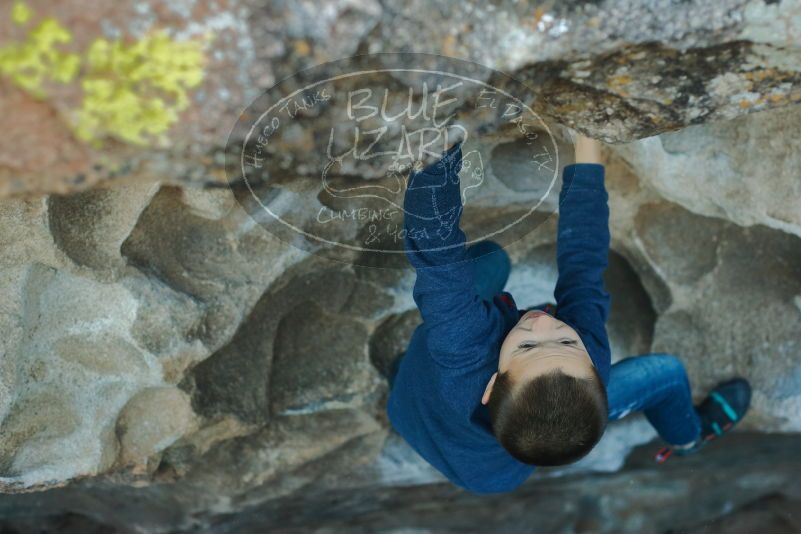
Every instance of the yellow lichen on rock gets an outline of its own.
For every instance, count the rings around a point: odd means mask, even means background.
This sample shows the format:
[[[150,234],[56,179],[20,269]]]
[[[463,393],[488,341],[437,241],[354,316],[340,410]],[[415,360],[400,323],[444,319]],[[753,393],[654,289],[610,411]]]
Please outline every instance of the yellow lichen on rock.
[[[16,25],[21,25],[27,22],[30,18],[32,16],[32,12],[25,3],[20,1],[16,1],[12,9],[12,20]]]
[[[39,98],[48,96],[42,85],[47,81],[70,84],[78,75],[83,97],[72,124],[77,137],[98,147],[107,135],[135,145],[164,144],[168,141],[164,135],[178,120],[178,113],[189,106],[188,90],[199,85],[203,80],[206,57],[205,48],[214,35],[208,33],[200,38],[180,42],[173,39],[163,30],[157,30],[130,44],[98,37],[84,53],[71,53],[58,50],[60,46],[72,41],[72,33],[55,19],[50,17],[43,20],[21,41],[0,46],[0,75],[7,76],[16,84]],[[19,26],[25,25],[34,14],[24,2],[16,1],[11,10],[11,18]]]
[[[73,80],[79,69],[80,57],[76,54],[59,51],[56,46],[71,42],[73,35],[56,20],[52,18],[45,18],[33,29],[22,42],[13,42],[0,47],[0,75],[8,76],[15,83],[40,98],[45,96],[41,87],[47,78],[62,83],[67,83]],[[32,16],[26,5],[19,2],[13,6],[12,19],[21,26]]]
[[[178,113],[189,105],[187,90],[202,83],[205,58],[202,40],[175,42],[163,30],[150,34],[130,45],[99,38],[92,44],[86,56],[86,74],[80,79],[85,96],[79,115],[76,132],[83,140],[96,141],[105,134],[110,134],[132,144],[147,145],[156,135],[161,143],[167,140],[162,136],[178,119]]]

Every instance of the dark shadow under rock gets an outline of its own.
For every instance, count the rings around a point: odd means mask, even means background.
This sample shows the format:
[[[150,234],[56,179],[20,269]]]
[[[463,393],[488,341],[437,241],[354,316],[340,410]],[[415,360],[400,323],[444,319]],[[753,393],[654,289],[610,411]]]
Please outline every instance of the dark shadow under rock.
[[[360,322],[335,312],[329,314],[311,301],[292,310],[282,318],[275,333],[273,367],[270,375],[271,413],[276,414],[292,411],[314,411],[322,409],[327,401],[346,403],[368,391],[371,378],[367,364],[366,351],[367,329]]]
[[[660,465],[653,461],[654,442],[638,448],[621,471],[604,475],[545,478],[536,475],[512,494],[475,496],[448,483],[412,486],[355,488],[321,492],[310,490],[252,508],[242,513],[221,518],[216,526],[220,533],[277,528],[310,531],[323,528],[344,532],[368,532],[400,530],[439,531],[473,531],[476,525],[492,525],[493,532],[529,533],[536,524],[536,532],[631,532],[657,534],[721,517],[727,508],[736,509],[763,496],[786,492],[798,495],[801,489],[798,482],[801,466],[796,452],[800,438],[796,435],[765,435],[736,433],[696,455]]]
[[[58,533],[103,534],[116,534],[122,532],[111,526],[97,522],[88,516],[74,513],[67,513],[49,516],[43,516],[39,515],[26,518],[16,518],[9,520],[0,520],[0,531],[4,534],[41,534]]]
[[[613,359],[617,359],[649,352],[652,344],[654,327],[657,316],[648,293],[644,287],[640,277],[625,258],[614,251],[610,251],[608,268],[604,278],[605,287],[611,298],[610,315],[608,325],[608,332],[610,339]]]
[[[406,349],[414,331],[421,323],[420,313],[416,308],[403,313],[391,316],[379,325],[371,337],[369,347],[370,361],[383,377],[388,378],[394,362]]]
[[[193,408],[205,416],[231,414],[246,422],[265,423],[273,414],[288,410],[312,410],[330,400],[345,401],[361,394],[369,397],[372,386],[367,350],[368,333],[361,321],[373,316],[389,305],[391,298],[376,285],[359,280],[348,268],[330,267],[330,263],[313,257],[287,271],[257,302],[228,344],[196,366],[182,386],[193,393]]]
[[[325,287],[321,280],[310,274],[300,276],[281,290],[266,293],[256,304],[228,344],[195,367],[190,376],[191,385],[184,385],[193,390],[193,406],[198,413],[208,416],[231,414],[247,422],[262,423],[270,419],[269,400],[269,379],[274,353],[274,338],[278,323],[283,315],[290,312],[298,305],[306,304],[311,299],[321,296],[316,291],[328,296],[331,301],[343,303],[350,289],[349,278],[343,275],[338,282]]]
[[[665,534],[716,534],[724,532],[728,534],[751,534],[757,532],[762,532],[772,534],[798,534],[801,530],[801,520],[798,513],[801,508],[801,501],[791,499],[775,494],[754,501],[722,517],[707,523],[679,530],[670,530]]]

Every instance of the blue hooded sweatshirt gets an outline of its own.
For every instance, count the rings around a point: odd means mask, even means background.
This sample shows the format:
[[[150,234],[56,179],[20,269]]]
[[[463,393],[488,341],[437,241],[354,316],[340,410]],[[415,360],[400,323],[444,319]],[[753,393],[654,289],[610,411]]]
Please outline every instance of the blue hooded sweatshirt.
[[[507,492],[516,488],[529,477],[535,467],[516,460],[501,446],[492,431],[488,409],[480,403],[487,383],[498,368],[500,345],[522,314],[509,293],[503,292],[488,302],[476,295],[466,252],[465,235],[459,227],[462,206],[459,180],[462,158],[460,142],[444,152],[440,160],[410,176],[404,203],[405,217],[405,254],[417,272],[413,295],[424,322],[416,329],[396,374],[386,409],[392,425],[421,456],[455,484],[475,493]],[[609,245],[607,194],[604,185],[604,166],[584,163],[565,166],[560,194],[557,245],[558,280],[555,289],[556,317],[577,330],[605,386],[611,365],[606,326],[610,298],[603,285]]]

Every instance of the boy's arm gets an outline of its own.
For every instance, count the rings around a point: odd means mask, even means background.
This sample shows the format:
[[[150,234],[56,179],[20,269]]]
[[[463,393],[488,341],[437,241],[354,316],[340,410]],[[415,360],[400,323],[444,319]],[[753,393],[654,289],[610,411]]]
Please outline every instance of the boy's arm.
[[[486,355],[486,342],[492,330],[500,325],[499,311],[478,296],[475,289],[472,270],[465,247],[466,236],[459,227],[462,209],[458,172],[461,168],[462,153],[460,143],[448,149],[441,160],[410,176],[404,201],[405,253],[416,272],[413,296],[428,331],[428,346],[432,356],[441,366],[456,368],[473,363]]]
[[[559,274],[555,292],[558,317],[576,329],[581,336],[603,381],[607,382],[611,359],[606,328],[610,298],[604,288],[603,275],[608,263],[610,237],[608,225],[609,212],[607,203],[608,197],[604,184],[605,170],[600,161],[600,145],[596,142],[579,136],[576,146],[576,163],[565,167],[560,201],[557,243],[557,261]]]

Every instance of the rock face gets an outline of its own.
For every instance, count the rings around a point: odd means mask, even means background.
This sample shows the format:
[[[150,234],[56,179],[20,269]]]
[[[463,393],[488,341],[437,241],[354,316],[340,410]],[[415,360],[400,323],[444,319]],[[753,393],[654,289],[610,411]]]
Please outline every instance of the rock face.
[[[683,527],[703,532],[742,520],[792,524],[786,513],[801,499],[797,433],[801,428],[801,150],[795,127],[801,119],[801,3],[796,0],[663,3],[614,0],[558,4],[340,1],[329,2],[230,0],[196,2],[124,1],[90,10],[31,1],[0,6],[0,41],[0,123],[15,133],[0,141],[0,487],[0,530],[39,527],[65,531],[237,531],[334,529],[353,532],[466,529],[482,523],[510,532],[535,523],[543,530],[658,532]],[[372,230],[337,192],[366,184],[387,189],[393,181],[369,163],[334,175],[327,189],[314,179],[317,137],[341,118],[334,106],[304,116],[284,137],[268,165],[273,181],[261,190],[266,205],[298,223],[289,233],[240,204],[243,183],[225,184],[225,141],[242,109],[271,85],[307,67],[349,55],[392,51],[421,52],[463,57],[508,74],[531,89],[529,104],[554,129],[557,153],[570,155],[562,124],[603,139],[613,241],[606,283],[613,300],[609,326],[614,360],[655,350],[680,355],[699,399],[718,379],[746,375],[754,386],[753,407],[739,434],[696,458],[657,469],[647,458],[654,434],[641,416],[613,423],[599,447],[577,465],[540,473],[512,496],[479,500],[446,484],[391,428],[384,412],[390,368],[421,321],[411,296],[414,276],[403,255],[399,233],[381,255],[355,248]],[[526,214],[535,199],[546,199],[524,226],[505,235],[514,266],[507,288],[522,307],[551,301],[555,278],[556,201],[532,181],[526,142],[508,128],[488,127],[477,132],[462,180],[472,180],[462,223],[469,240],[492,233]],[[135,88],[129,120],[137,124],[152,98],[181,113],[149,116],[161,128],[137,145],[129,128],[118,128],[119,101],[93,106],[83,82],[113,79],[119,95]],[[57,76],[37,82],[9,51],[22,43]],[[99,70],[102,48],[89,53],[97,37],[128,43],[118,51],[120,70]],[[300,233],[319,224],[320,212],[343,218],[320,235],[345,247],[305,243]],[[82,139],[76,117],[106,109],[92,139]],[[155,57],[142,81],[127,57]],[[165,63],[175,69],[177,89],[160,78]],[[395,97],[408,93],[399,76],[392,84]],[[152,37],[151,29],[166,29],[169,40]],[[383,205],[371,197],[366,213]],[[173,87],[174,102],[158,90]]]
[[[490,4],[467,2],[455,9],[445,0],[419,0],[390,8],[375,0],[329,2],[323,11],[308,1],[215,0],[177,3],[126,0],[88,12],[75,6],[30,2],[28,17],[3,16],[0,25],[0,51],[28,50],[43,73],[58,66],[61,77],[28,78],[12,53],[1,66],[0,100],[7,112],[1,120],[18,134],[0,143],[0,195],[77,191],[104,181],[167,181],[179,184],[225,184],[220,155],[233,122],[244,106],[273,84],[305,68],[362,52],[424,52],[464,58],[508,73],[536,90],[535,111],[609,142],[629,141],[699,123],[733,118],[743,114],[800,102],[798,49],[801,5],[798,1],[728,0],[714,3],[692,0],[679,4],[618,0],[532,4],[507,1]],[[103,47],[91,48],[98,37],[109,43],[126,38],[115,68],[99,61]],[[109,84],[130,100],[102,99],[89,89],[95,81]],[[80,141],[81,117],[92,118],[91,144]],[[152,58],[146,71],[136,71],[135,56],[141,48]],[[131,131],[130,124],[142,121],[150,111],[152,131]],[[39,24],[50,19],[46,29],[59,36],[51,40],[36,37]],[[138,145],[152,148],[145,152],[129,149],[130,138]],[[154,40],[152,31],[164,30],[166,40]],[[434,13],[447,14],[447,31]],[[175,71],[175,81],[164,74]]]
[[[680,204],[697,214],[730,220],[742,226],[762,225],[801,236],[800,217],[797,202],[800,187],[794,162],[801,152],[801,139],[786,134],[801,117],[797,107],[773,111],[725,122],[715,123],[702,127],[694,127],[620,147],[624,157],[648,183],[667,199]]]
[[[757,509],[761,514],[759,526],[777,525],[776,532],[796,532],[794,518],[799,486],[792,473],[798,473],[798,462],[788,448],[797,443],[797,437],[775,436],[773,446],[766,447],[762,438],[747,434],[736,437],[730,448],[722,446],[710,450],[706,459],[694,458],[691,462],[655,468],[648,448],[636,450],[620,472],[608,476],[543,478],[510,496],[476,496],[457,491],[447,484],[433,484],[426,487],[400,487],[379,489],[368,497],[346,489],[275,500],[265,506],[222,518],[214,527],[219,532],[251,531],[266,528],[307,530],[326,529],[349,532],[389,531],[405,528],[423,531],[442,531],[444,525],[453,530],[470,531],[478,524],[490,524],[503,532],[530,532],[533,525],[545,532],[665,532],[679,524],[687,525],[685,532],[720,532],[714,529],[722,524],[737,525],[741,532],[749,532],[742,523]],[[739,472],[715,477],[708,477],[710,468],[726,470],[732,463],[737,463]],[[784,483],[788,497],[769,495],[775,483]],[[733,510],[732,515],[715,522],[721,508]],[[743,454],[755,446],[760,452],[743,461]],[[435,507],[432,503],[447,501],[448,507]],[[772,477],[764,477],[765,470],[772,472]],[[776,455],[771,462],[766,459],[769,454]],[[693,500],[684,500],[687,494],[693,495]]]

